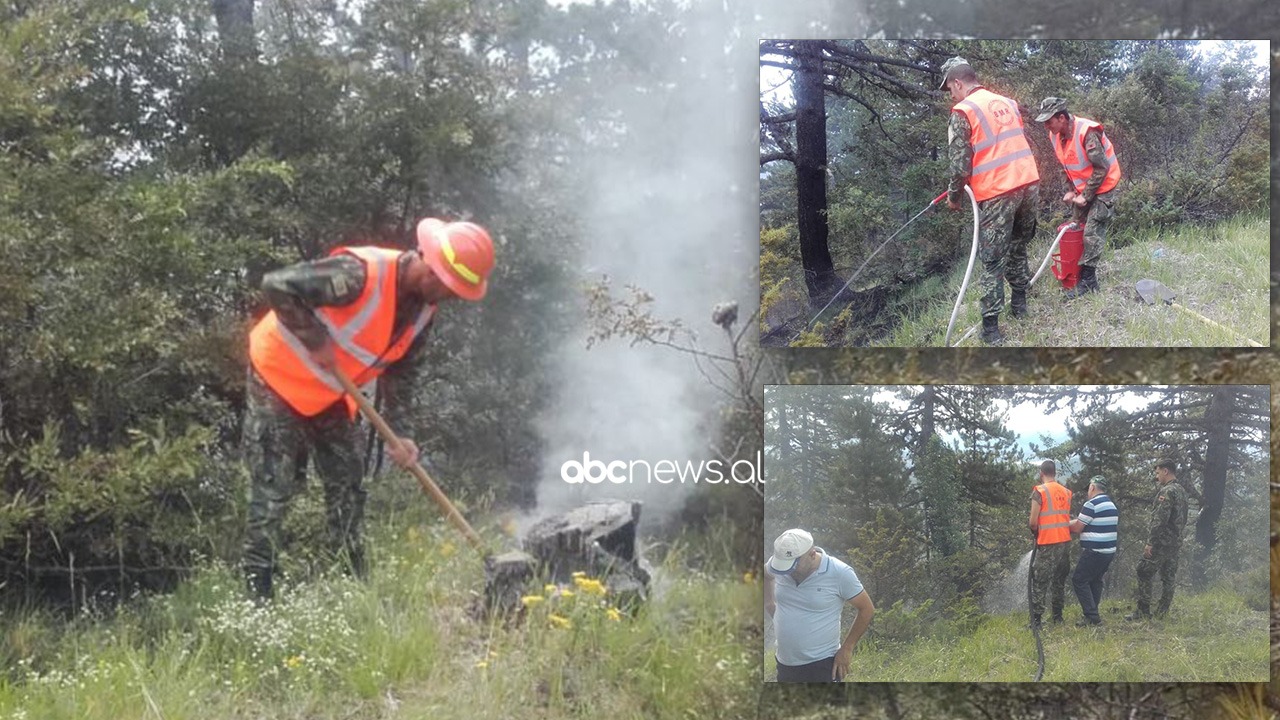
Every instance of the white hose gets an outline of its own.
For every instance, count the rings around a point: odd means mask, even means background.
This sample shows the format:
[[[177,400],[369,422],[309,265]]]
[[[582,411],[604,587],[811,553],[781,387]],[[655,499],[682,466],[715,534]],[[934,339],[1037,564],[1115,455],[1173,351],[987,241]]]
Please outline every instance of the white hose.
[[[973,213],[973,238],[967,267],[961,287],[951,314],[944,342],[946,347],[951,347],[950,338],[958,312],[970,280],[978,248],[979,234],[979,211],[976,199],[970,187],[966,184],[965,189],[970,199]]]
[[[1043,261],[1038,270],[1028,283],[1028,289],[1038,279],[1047,267],[1055,250],[1059,247],[1061,237],[1068,231],[1077,227],[1076,223],[1072,222],[1064,226],[1060,231],[1052,243]]]
[[[1028,283],[1028,290],[1043,273],[1048,266],[1054,252],[1058,249],[1061,238],[1066,232],[1079,227],[1073,222],[1062,227],[1057,236],[1056,236],[1037,271],[1033,276]],[[957,340],[955,345],[950,347],[958,346],[975,333],[978,327],[977,323],[971,327]],[[963,288],[961,294],[963,296]]]

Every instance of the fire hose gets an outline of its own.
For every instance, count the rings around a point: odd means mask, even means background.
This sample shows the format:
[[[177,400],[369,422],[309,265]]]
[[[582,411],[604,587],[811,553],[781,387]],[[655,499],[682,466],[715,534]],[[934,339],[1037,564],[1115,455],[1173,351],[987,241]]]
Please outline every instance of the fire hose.
[[[970,199],[973,213],[973,237],[967,267],[949,322],[944,341],[947,347],[951,347],[950,336],[962,301],[970,280],[977,252],[979,240],[979,212],[976,199],[970,187],[966,183],[965,190]]]
[[[1032,608],[1034,573],[1034,568],[1038,545],[1034,541],[1028,568],[1028,587],[1027,591],[1030,625],[1036,644],[1038,660],[1038,668],[1032,682],[1039,682],[1043,676],[1045,663],[1043,646],[1040,633],[1040,623]]]

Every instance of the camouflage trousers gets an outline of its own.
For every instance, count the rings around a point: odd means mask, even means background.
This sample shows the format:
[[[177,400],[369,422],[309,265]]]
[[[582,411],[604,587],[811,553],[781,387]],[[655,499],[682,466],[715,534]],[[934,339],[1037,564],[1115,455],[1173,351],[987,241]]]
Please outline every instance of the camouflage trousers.
[[[1038,184],[1032,184],[979,203],[979,257],[983,266],[980,283],[983,292],[980,305],[983,318],[997,316],[1004,307],[1004,283],[1006,279],[1013,290],[1026,290],[1031,276],[1028,265],[1027,248],[1036,231],[1037,224]]]
[[[281,547],[284,516],[292,499],[299,490],[305,488],[308,459],[312,460],[324,490],[327,522],[327,548],[334,560],[361,577],[364,572],[364,554],[361,530],[366,494],[363,485],[364,464],[359,449],[359,430],[348,415],[344,404],[339,402],[314,417],[303,417],[290,407],[250,369],[247,386],[247,409],[244,430],[245,455],[250,477],[248,516],[242,563],[246,574],[265,573],[268,577],[275,568]]]
[[[1083,251],[1079,265],[1095,266],[1099,264],[1104,248],[1107,227],[1114,214],[1115,190],[1097,196],[1085,208],[1075,208],[1073,220],[1078,223],[1084,222]]]
[[[1061,617],[1064,609],[1066,580],[1070,570],[1070,541],[1047,545],[1041,545],[1037,547],[1034,561],[1031,603],[1031,614],[1036,617],[1042,616],[1046,604],[1045,599],[1048,594],[1051,616],[1057,618]]]
[[[1151,600],[1154,576],[1159,572],[1162,588],[1162,592],[1155,612],[1157,616],[1166,614],[1169,610],[1173,599],[1180,547],[1153,547],[1151,557],[1140,559],[1137,568],[1138,585],[1137,594],[1137,611],[1141,614],[1151,614]]]

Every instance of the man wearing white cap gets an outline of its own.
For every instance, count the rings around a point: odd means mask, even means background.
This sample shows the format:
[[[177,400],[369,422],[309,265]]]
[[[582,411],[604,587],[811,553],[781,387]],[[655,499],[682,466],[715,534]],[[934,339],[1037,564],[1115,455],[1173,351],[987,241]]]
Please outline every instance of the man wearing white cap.
[[[774,542],[774,554],[768,562],[764,588],[765,610],[773,618],[777,645],[778,682],[839,682],[847,675],[856,644],[868,627],[874,613],[873,603],[852,568],[814,545],[812,534],[802,529],[791,529],[781,534]],[[842,643],[840,639],[841,614],[846,602],[858,609],[855,621]]]

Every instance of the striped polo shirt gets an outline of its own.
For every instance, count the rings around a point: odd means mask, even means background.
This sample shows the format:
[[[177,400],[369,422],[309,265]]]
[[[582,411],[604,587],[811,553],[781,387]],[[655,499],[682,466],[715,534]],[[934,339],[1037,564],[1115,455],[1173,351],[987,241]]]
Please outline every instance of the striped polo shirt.
[[[1078,518],[1085,526],[1081,534],[1081,544],[1082,548],[1105,554],[1112,554],[1116,552],[1117,542],[1118,512],[1112,500],[1105,494],[1100,493],[1085,502]]]

